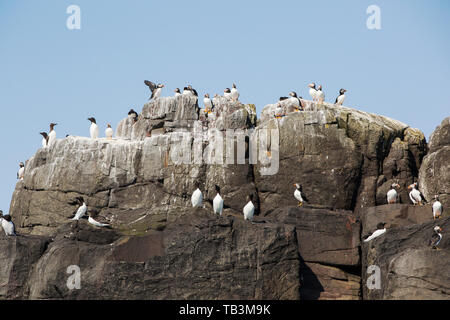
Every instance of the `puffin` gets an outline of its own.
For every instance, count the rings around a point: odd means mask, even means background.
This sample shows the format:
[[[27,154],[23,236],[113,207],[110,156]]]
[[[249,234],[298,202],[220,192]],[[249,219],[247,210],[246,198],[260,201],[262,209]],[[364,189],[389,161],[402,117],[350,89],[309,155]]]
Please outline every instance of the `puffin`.
[[[373,233],[369,234],[367,238],[363,241],[365,242],[368,242],[380,236],[385,233],[386,233],[386,229],[385,227],[386,223],[382,222],[380,223],[378,223],[377,228]]]
[[[274,117],[277,119],[279,119],[285,116],[284,112],[283,114],[283,109],[281,104],[279,102],[276,107]]]
[[[289,93],[289,96],[291,97],[280,97],[279,100],[280,102],[283,101],[287,100],[289,104],[294,106],[295,107],[297,111],[303,109],[300,98],[298,97],[296,92],[293,91]]]
[[[202,203],[203,198],[202,193],[199,188],[199,183],[197,182],[195,182],[194,186],[196,189],[193,193],[191,197],[191,202],[193,207],[199,207],[203,204]]]
[[[193,95],[193,92],[188,88],[190,87],[184,87],[183,92],[182,94],[185,95]]]
[[[50,123],[50,130],[48,136],[48,145],[50,146],[55,142],[56,138],[56,133],[54,129],[54,126],[58,124],[54,123]]]
[[[442,228],[438,226],[435,226],[433,230],[434,230],[434,233],[431,239],[430,240],[429,245],[432,246],[433,249],[440,249],[436,246],[438,246],[442,239],[442,233],[441,235],[442,229]]]
[[[294,192],[294,196],[299,202],[298,206],[301,207],[303,204],[303,202],[307,202],[307,201],[304,195],[302,197],[302,186],[297,183],[296,183],[293,185],[297,188],[296,189]]]
[[[253,220],[254,212],[255,208],[252,202],[253,198],[253,196],[254,195],[251,194],[247,195],[246,200],[248,201],[246,205],[244,206],[243,211],[244,216],[244,220],[248,220],[252,222]]]
[[[110,124],[108,122],[107,127],[105,130],[105,135],[108,140],[111,140],[113,136],[114,132],[113,129],[112,129]]]
[[[418,205],[417,204],[421,206],[422,205],[422,201],[425,202],[420,192],[417,188],[417,182],[414,183],[408,186],[408,190],[411,190],[409,194],[409,196],[414,205]]]
[[[437,195],[434,196],[435,201],[432,206],[433,217],[434,221],[436,218],[440,219],[443,212],[443,206],[439,200],[439,196]]]
[[[145,85],[147,85],[152,93],[151,98],[150,96],[149,100],[153,99],[154,100],[158,99],[160,96],[161,95],[162,89],[164,86],[163,84],[159,84],[157,85],[154,83],[150,81],[146,80],[144,80]]]
[[[19,164],[19,169],[17,173],[17,179],[22,180],[24,179],[24,170],[25,172],[24,164],[25,163],[21,162]]]
[[[193,86],[189,85],[188,84],[188,88],[194,96],[198,97],[198,94],[196,90],[191,87]]]
[[[39,134],[43,136],[42,143],[42,147],[44,147],[44,148],[48,146],[48,142],[49,138],[46,132],[40,132]]]
[[[239,97],[239,93],[238,91],[235,83],[233,83],[232,86],[231,93],[230,91],[232,100],[237,101],[238,101]]]
[[[344,89],[340,89],[339,94],[340,95],[336,98],[335,103],[336,104],[342,106],[346,96],[345,97],[345,92],[346,92],[348,91]]]
[[[17,234],[15,232],[15,227],[14,223],[13,223],[10,215],[3,215],[3,211],[0,210],[0,219],[1,225],[4,231],[7,236],[17,236]]]
[[[130,111],[128,113],[128,117],[133,120],[134,123],[137,122],[138,118],[138,114],[135,110],[134,112],[134,109],[130,109]]]
[[[92,117],[87,119],[88,120],[91,122],[90,131],[90,137],[93,139],[97,139],[98,137],[99,131],[98,124],[97,126],[95,118]]]
[[[213,109],[214,108],[212,100],[211,101],[210,97],[208,93],[204,95],[204,100],[203,100],[205,107],[205,112],[210,113]]]
[[[393,204],[397,202],[398,200],[398,194],[396,190],[396,188],[400,188],[400,185],[397,183],[393,183],[391,186],[390,190],[387,193],[387,203],[389,204]]]
[[[318,101],[318,102],[323,103],[325,99],[325,95],[323,91],[322,90],[322,85],[319,85],[317,89],[316,97]]]
[[[215,189],[217,193],[214,199],[213,200],[213,207],[214,213],[219,214],[220,216],[222,215],[223,207],[223,203],[224,203],[223,199],[220,194],[220,187],[216,185],[215,188]]]
[[[181,92],[179,88],[176,88],[174,91],[175,95],[174,93],[174,96],[177,97],[181,95]]]
[[[71,220],[78,220],[84,216],[86,214],[87,210],[87,206],[85,202],[83,197],[78,197],[76,198],[77,202],[80,206],[77,211],[75,215]]]
[[[311,96],[313,101],[315,102],[317,99],[317,94],[316,85],[315,83],[311,83],[307,86],[311,89],[309,89],[309,93]]]
[[[232,98],[231,97],[231,92],[230,88],[226,88],[224,91],[224,97],[228,99]]]

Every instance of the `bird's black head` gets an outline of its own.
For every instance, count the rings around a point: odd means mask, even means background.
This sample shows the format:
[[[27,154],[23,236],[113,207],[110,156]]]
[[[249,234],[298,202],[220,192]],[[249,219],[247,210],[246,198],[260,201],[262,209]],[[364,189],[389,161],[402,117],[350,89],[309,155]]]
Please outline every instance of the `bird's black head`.
[[[46,137],[48,136],[46,132],[40,132],[39,134],[43,136],[44,138],[48,138]]]
[[[289,95],[293,97],[297,98],[297,96],[296,92],[290,92],[290,94]]]
[[[215,185],[215,189],[217,193],[220,193],[220,187],[217,185]]]
[[[9,215],[4,215],[3,217],[6,221],[10,222],[11,220],[11,216]]]
[[[316,88],[316,84],[315,83],[311,83],[307,86],[314,89]]]
[[[227,88],[223,91],[226,93],[231,93],[231,92],[230,88]]]
[[[236,89],[236,84],[234,82],[232,85],[232,88]]]
[[[377,224],[377,229],[384,229],[384,228],[386,224],[385,222],[381,222]]]
[[[136,114],[137,115],[136,111],[133,110],[135,109],[130,109],[130,112],[129,110],[128,115]]]
[[[247,197],[247,201],[252,201],[253,199],[253,194],[248,194]]]
[[[205,98],[209,98],[210,97],[208,93],[207,92],[204,96]]]
[[[19,165],[21,168],[24,167],[24,163],[22,162],[20,162]]]
[[[180,89],[178,88],[177,88],[173,91],[176,93],[180,93]]]
[[[340,93],[341,95],[345,93],[347,90],[343,89],[340,89]]]
[[[56,124],[57,126],[57,123],[50,123],[50,130],[51,132]]]
[[[318,91],[319,89],[321,92],[322,88],[322,85],[319,85],[318,87]]]
[[[90,121],[92,122],[90,123],[96,123],[96,119],[93,117],[86,119]]]
[[[200,185],[198,181],[195,181],[194,184],[194,188],[197,189],[201,186]]]

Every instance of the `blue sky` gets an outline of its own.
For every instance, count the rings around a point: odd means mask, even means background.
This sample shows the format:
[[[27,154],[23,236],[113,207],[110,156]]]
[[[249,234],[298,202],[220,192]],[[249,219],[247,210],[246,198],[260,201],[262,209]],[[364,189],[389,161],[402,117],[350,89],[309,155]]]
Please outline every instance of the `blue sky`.
[[[334,101],[340,87],[348,89],[345,105],[392,117],[422,130],[427,138],[444,117],[450,116],[450,1],[379,0],[311,1],[166,1],[46,0],[12,1],[0,0],[0,108],[2,123],[0,127],[2,152],[0,159],[0,209],[7,212],[15,185],[18,163],[31,157],[41,145],[40,131],[48,131],[49,122],[57,122],[56,132],[60,139],[67,134],[89,136],[89,116],[96,117],[102,137],[108,121],[115,127],[131,108],[140,111],[150,95],[143,83],[144,78],[166,84],[164,95],[172,95],[174,88],[191,84],[201,93],[221,93],[235,81],[241,94],[240,101],[256,104],[258,112],[266,105],[293,90],[307,98],[307,83],[314,81],[323,85],[327,101]],[[66,28],[67,8],[71,3],[81,7],[81,30],[70,30]],[[368,30],[366,8],[373,3],[381,8],[381,30]]]

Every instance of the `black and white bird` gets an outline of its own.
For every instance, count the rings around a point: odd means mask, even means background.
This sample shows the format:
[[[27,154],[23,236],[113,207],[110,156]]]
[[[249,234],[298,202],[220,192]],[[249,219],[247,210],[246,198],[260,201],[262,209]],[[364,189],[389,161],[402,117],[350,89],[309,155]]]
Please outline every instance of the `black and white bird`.
[[[39,134],[43,136],[42,143],[42,147],[44,147],[44,148],[48,146],[48,142],[49,138],[46,132],[40,132]]]
[[[205,107],[205,112],[211,112],[214,108],[212,100],[211,101],[210,97],[208,93],[204,95],[204,99],[203,100]]]
[[[252,222],[253,221],[254,213],[255,208],[252,202],[253,198],[252,194],[249,194],[246,199],[248,201],[246,205],[244,206],[243,211],[244,216],[244,220],[248,220]]]
[[[56,138],[56,131],[54,130],[54,126],[58,124],[55,123],[50,123],[50,130],[48,136],[48,144],[46,145],[50,146],[55,142]]]
[[[391,186],[390,190],[387,193],[387,203],[390,204],[395,204],[398,200],[398,194],[396,190],[396,188],[400,188],[400,185],[397,183],[393,183]]]
[[[128,113],[128,117],[133,120],[134,123],[137,122],[138,118],[138,114],[135,110],[134,112],[134,109],[130,109],[130,111]]]
[[[19,164],[19,169],[17,173],[17,179],[22,180],[24,179],[24,175],[25,169],[24,164],[25,163],[21,162]]]
[[[161,94],[162,90],[162,89],[164,86],[163,84],[159,84],[157,85],[154,83],[150,81],[146,80],[144,80],[145,85],[147,85],[152,93],[150,98],[148,99],[151,100],[151,99],[155,100],[159,98]]]
[[[338,105],[342,106],[346,96],[345,97],[345,92],[346,92],[348,91],[344,89],[340,89],[339,94],[340,95],[336,98],[335,103],[337,105]]]
[[[230,88],[226,88],[224,91],[224,97],[228,99],[231,99],[231,92]]]
[[[298,207],[302,206],[304,202],[308,202],[307,201],[303,193],[302,192],[302,186],[297,183],[296,183],[293,185],[297,188],[296,189],[294,192],[294,196],[299,202]]]
[[[231,99],[234,101],[238,101],[239,97],[239,93],[238,91],[235,83],[233,83],[232,86],[232,88],[230,92],[231,95]]]
[[[432,206],[433,218],[434,219],[440,219],[443,212],[443,206],[439,200],[439,196],[437,195],[436,195],[434,197],[435,200]]]
[[[77,202],[80,206],[77,211],[75,215],[71,220],[78,220],[84,216],[86,214],[87,210],[87,206],[85,202],[83,197],[77,197],[76,200]]]
[[[93,218],[93,213],[89,213],[88,216],[88,223],[89,223],[97,227],[107,227],[111,226],[109,224],[101,223],[97,221]]]
[[[1,225],[4,231],[7,236],[16,236],[14,223],[13,223],[10,215],[3,215],[3,211],[0,210],[0,219]]]
[[[181,92],[179,88],[176,88],[174,91],[175,95],[174,93],[174,96],[177,97],[181,95]]]
[[[367,238],[363,241],[365,242],[368,242],[386,233],[386,229],[385,227],[386,223],[382,222],[380,223],[378,223],[377,228],[373,233],[369,234]]]
[[[296,92],[293,91],[289,93],[289,96],[291,97],[281,97],[280,96],[279,101],[285,101],[287,100],[289,104],[294,106],[297,110],[301,110],[303,109],[301,101],[301,97],[298,97]]]
[[[408,186],[408,190],[412,190],[409,193],[409,197],[410,199],[413,203],[413,205],[424,205],[421,203],[426,201],[425,200],[420,192],[417,187],[417,182],[414,183]]]
[[[199,183],[197,182],[195,182],[194,187],[196,188],[191,197],[191,202],[193,207],[201,207],[202,203],[203,197],[201,190],[199,188]]]
[[[105,135],[108,140],[112,140],[112,139],[114,132],[110,124],[108,122],[107,127],[105,130]]]
[[[317,99],[317,100],[319,103],[323,103],[325,99],[325,95],[323,91],[322,90],[322,85],[319,85],[317,89],[316,95]]]
[[[438,226],[435,226],[433,230],[434,230],[434,233],[431,239],[430,240],[429,245],[432,246],[433,249],[440,249],[437,247],[441,241],[443,237],[441,231],[442,233],[442,228]]]
[[[96,119],[93,117],[91,117],[86,120],[89,120],[91,122],[90,131],[90,137],[93,139],[97,139],[99,134],[99,129],[97,124],[96,123]]]
[[[317,101],[317,92],[316,85],[315,83],[311,83],[307,86],[311,89],[309,89],[309,93],[311,97],[314,102]]]
[[[218,214],[221,216],[222,214],[224,201],[220,194],[220,187],[216,185],[215,188],[215,189],[217,193],[214,199],[213,200],[213,209],[214,213]]]

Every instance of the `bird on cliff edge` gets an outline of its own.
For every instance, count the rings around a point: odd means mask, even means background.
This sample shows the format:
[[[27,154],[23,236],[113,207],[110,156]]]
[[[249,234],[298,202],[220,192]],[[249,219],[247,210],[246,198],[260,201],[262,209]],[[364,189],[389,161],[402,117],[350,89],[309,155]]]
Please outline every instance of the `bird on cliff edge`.
[[[248,201],[246,205],[244,206],[243,211],[244,216],[244,220],[248,220],[252,222],[253,222],[254,212],[255,208],[252,202],[253,199],[253,195],[252,194],[248,194],[246,200]]]
[[[111,226],[109,224],[101,223],[95,220],[93,217],[97,213],[93,210],[90,211],[93,211],[89,213],[88,216],[88,223],[89,223],[97,227],[107,227]]]
[[[325,99],[325,95],[323,91],[322,90],[322,85],[319,85],[317,89],[317,93],[316,94],[317,100],[319,103],[323,103]]]
[[[184,87],[183,91],[183,95],[188,95],[198,97],[198,94],[196,90],[191,87],[193,86],[189,85],[186,87]]]
[[[48,140],[49,140],[48,136],[46,132],[40,132],[39,134],[43,136],[42,143],[42,147],[44,148],[48,146]]]
[[[56,138],[56,133],[54,129],[54,126],[58,124],[55,123],[50,123],[50,130],[48,136],[48,141],[47,145],[50,146],[55,142]]]
[[[408,186],[408,190],[411,190],[409,194],[409,196],[414,205],[423,205],[422,202],[426,202],[420,191],[417,188],[417,182],[414,183]]]
[[[232,100],[234,101],[238,101],[239,97],[239,95],[240,95],[238,91],[235,82],[234,84],[233,82],[232,87],[230,94]]]
[[[193,207],[199,207],[203,204],[202,203],[203,198],[202,193],[199,188],[199,183],[197,182],[195,182],[194,186],[196,189],[193,193],[191,197],[191,202]]]
[[[92,117],[91,117],[86,120],[89,120],[91,122],[90,131],[90,136],[92,139],[96,139],[98,138],[99,130],[98,125],[96,123],[96,119]]]
[[[303,202],[307,202],[306,197],[305,199],[304,194],[302,198],[302,186],[297,183],[296,183],[293,185],[297,188],[296,189],[294,192],[294,196],[299,202],[298,206],[301,207],[303,204]]]
[[[174,93],[174,96],[177,97],[181,95],[181,92],[179,88],[176,88],[174,91],[175,95]]]
[[[112,140],[113,135],[114,133],[113,129],[112,129],[110,124],[108,122],[107,127],[105,130],[105,135],[108,140]]]
[[[434,196],[435,201],[432,206],[433,218],[434,219],[440,219],[443,211],[443,206],[439,200],[439,196],[437,195]]]
[[[128,113],[128,118],[132,119],[133,123],[136,123],[138,120],[138,114],[134,109],[130,109],[130,111]]]
[[[301,101],[302,97],[298,97],[296,92],[293,91],[289,93],[289,96],[291,97],[281,97],[279,98],[279,102],[284,101],[288,101],[289,104],[294,106],[296,110],[296,111],[303,110],[303,107]]]
[[[1,209],[0,212],[0,222],[2,227],[4,231],[7,236],[17,236],[17,234],[15,232],[15,227],[14,223],[13,223],[10,215],[3,215],[3,211]]]
[[[434,230],[434,233],[431,239],[430,240],[429,245],[434,249],[441,250],[437,247],[441,241],[443,237],[441,233],[442,232],[442,228],[438,226],[435,226],[433,230]]]
[[[309,89],[309,93],[312,98],[313,102],[317,101],[317,92],[316,85],[315,83],[311,83],[307,86],[311,89]]]
[[[77,211],[75,215],[71,220],[78,220],[84,216],[86,214],[87,210],[87,206],[85,202],[83,197],[77,197],[76,200],[77,202],[80,206]]]
[[[345,92],[346,92],[348,91],[344,89],[340,89],[339,94],[340,95],[336,98],[335,103],[337,105],[338,105],[342,106],[346,96],[345,97]]]
[[[17,173],[17,179],[22,180],[24,179],[24,170],[25,172],[24,164],[25,163],[21,162],[19,164],[19,169]]]
[[[216,185],[215,188],[217,194],[213,200],[213,209],[214,213],[219,214],[220,216],[222,215],[223,207],[223,203],[224,203],[223,199],[220,194],[220,187]]]
[[[224,91],[224,97],[228,99],[231,99],[231,92],[230,88],[226,88]]]
[[[392,184],[390,189],[387,193],[387,203],[390,204],[395,204],[398,200],[398,194],[396,190],[396,188],[400,188],[400,186],[397,182]]]
[[[153,93],[149,99],[149,100],[153,99],[154,100],[158,99],[160,97],[162,90],[162,89],[164,86],[163,84],[159,84],[157,85],[154,83],[150,81],[146,80],[144,80],[144,84],[148,86],[150,91]]]
[[[203,100],[205,107],[205,112],[207,113],[211,113],[214,108],[214,107],[213,103],[208,93],[207,92],[204,96],[204,100]]]
[[[378,223],[377,228],[378,229],[373,232],[374,233],[370,233],[364,241],[364,242],[368,242],[380,236],[385,233],[386,233],[386,229],[385,227],[386,223],[382,222],[380,223]]]

